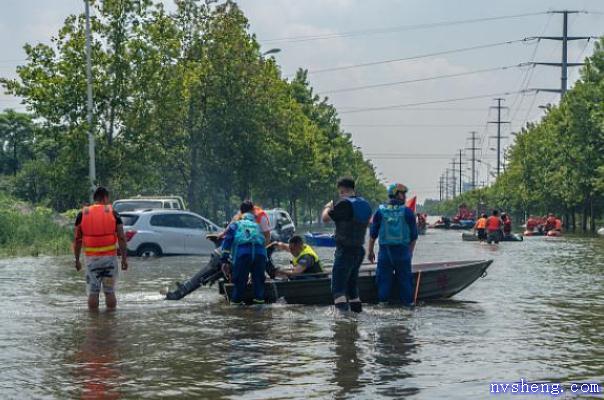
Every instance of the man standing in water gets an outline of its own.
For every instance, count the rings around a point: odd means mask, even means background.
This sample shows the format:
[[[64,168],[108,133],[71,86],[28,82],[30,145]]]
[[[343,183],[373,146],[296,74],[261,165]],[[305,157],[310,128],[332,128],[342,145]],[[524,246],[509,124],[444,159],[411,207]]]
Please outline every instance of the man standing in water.
[[[322,221],[326,223],[330,221],[335,222],[335,233],[336,247],[332,275],[331,289],[336,309],[344,311],[362,312],[362,307],[358,289],[358,275],[365,253],[363,246],[372,211],[368,202],[360,196],[356,196],[355,189],[355,181],[351,178],[345,177],[337,181],[337,188],[341,199],[334,205],[332,200],[326,204],[322,213]]]
[[[368,260],[374,264],[375,260],[374,246],[376,241],[379,237],[379,246],[378,263],[376,273],[376,282],[378,286],[378,296],[380,304],[389,302],[393,276],[395,277],[399,291],[399,300],[405,306],[410,307],[414,305],[413,292],[413,278],[411,264],[413,253],[418,235],[415,217],[412,210],[405,206],[407,186],[395,183],[388,187],[389,202],[380,206],[373,216],[368,247]]]
[[[92,310],[98,309],[101,288],[105,295],[107,309],[115,309],[117,305],[115,290],[118,275],[117,244],[119,244],[122,270],[126,270],[128,266],[127,259],[127,247],[121,218],[112,208],[109,202],[109,192],[103,187],[98,187],[93,194],[94,204],[86,207],[77,215],[75,225],[75,239],[74,244],[75,266],[77,272],[81,270],[80,254],[83,247],[86,258],[86,278],[88,298],[88,307]]]

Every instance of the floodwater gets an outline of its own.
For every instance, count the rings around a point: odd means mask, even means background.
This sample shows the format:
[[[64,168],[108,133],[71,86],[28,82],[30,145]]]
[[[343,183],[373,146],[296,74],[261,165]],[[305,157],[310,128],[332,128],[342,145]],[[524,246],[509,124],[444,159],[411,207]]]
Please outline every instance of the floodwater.
[[[131,269],[121,276],[118,311],[89,313],[85,306],[84,277],[73,269],[70,257],[5,259],[0,261],[0,398],[5,399],[92,399],[187,398],[288,399],[343,398],[378,399],[382,398],[451,399],[485,398],[490,396],[491,382],[514,382],[520,380],[561,382],[594,381],[604,385],[604,238],[527,238],[523,243],[503,243],[499,247],[461,241],[459,233],[431,231],[419,242],[415,261],[495,259],[486,278],[480,279],[452,300],[421,305],[413,311],[367,306],[363,314],[357,317],[335,315],[331,308],[278,304],[256,308],[235,308],[225,305],[215,288],[204,288],[179,302],[165,302],[157,290],[173,281],[189,276],[206,260],[202,258],[166,258],[150,260],[131,260]],[[320,255],[329,259],[332,253],[326,249]]]

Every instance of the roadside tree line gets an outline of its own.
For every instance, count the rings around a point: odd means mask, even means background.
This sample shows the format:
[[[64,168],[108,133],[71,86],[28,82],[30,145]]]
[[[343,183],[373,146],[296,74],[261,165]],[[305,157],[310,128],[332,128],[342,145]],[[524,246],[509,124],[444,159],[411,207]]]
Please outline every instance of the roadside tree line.
[[[538,122],[528,124],[515,137],[514,143],[508,150],[508,163],[504,173],[489,187],[464,193],[452,200],[427,203],[427,210],[435,214],[452,214],[460,203],[465,203],[474,208],[497,208],[508,211],[520,219],[532,214],[541,215],[551,212],[563,216],[568,229],[594,232],[604,212],[604,38],[596,43],[593,55],[587,58],[580,74],[580,79],[566,94],[558,105],[548,105],[545,116]]]
[[[250,198],[266,207],[282,206],[304,220],[316,219],[323,204],[335,196],[334,183],[338,176],[350,175],[357,179],[361,193],[374,203],[384,198],[385,190],[376,177],[374,168],[353,145],[349,134],[342,129],[336,110],[327,100],[314,94],[304,70],[299,70],[291,80],[284,79],[275,59],[264,57],[243,13],[233,1],[175,0],[175,10],[169,13],[161,4],[146,0],[94,0],[92,59],[94,82],[94,126],[97,148],[97,180],[120,198],[140,194],[182,194],[192,209],[221,221],[229,216],[240,199]],[[4,188],[20,198],[62,210],[78,207],[88,198],[85,48],[85,21],[83,15],[70,15],[50,44],[25,44],[27,62],[17,68],[18,79],[0,79],[6,92],[21,97],[30,112],[18,113],[8,110],[0,115],[0,171]]]

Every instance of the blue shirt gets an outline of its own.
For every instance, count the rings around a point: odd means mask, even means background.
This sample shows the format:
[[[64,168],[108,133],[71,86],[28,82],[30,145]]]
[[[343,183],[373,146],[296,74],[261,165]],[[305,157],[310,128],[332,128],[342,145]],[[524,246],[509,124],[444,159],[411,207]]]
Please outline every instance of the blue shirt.
[[[410,242],[416,241],[418,237],[418,233],[415,215],[412,210],[405,206],[405,220],[409,228],[410,238]],[[378,208],[373,217],[372,222],[370,228],[370,238],[377,239],[379,235],[382,219],[383,217],[380,209]],[[389,202],[390,205],[404,205],[404,202],[397,199],[391,199]],[[403,245],[389,245],[389,247],[408,247]]]
[[[225,234],[222,244],[221,248],[222,252],[221,260],[224,262],[228,261],[231,254],[236,231],[237,231],[237,223],[231,223],[227,228]],[[246,244],[238,247],[236,252],[237,258],[243,255],[253,254],[267,256],[266,248],[262,246],[250,244]],[[232,260],[234,264],[237,260]]]

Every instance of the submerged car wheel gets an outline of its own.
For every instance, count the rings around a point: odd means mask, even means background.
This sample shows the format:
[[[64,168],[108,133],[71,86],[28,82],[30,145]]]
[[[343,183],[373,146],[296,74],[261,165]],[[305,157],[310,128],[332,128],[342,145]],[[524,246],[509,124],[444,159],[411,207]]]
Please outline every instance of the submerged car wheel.
[[[158,257],[162,255],[162,252],[160,247],[154,244],[144,244],[139,247],[137,251],[137,255],[140,257]]]

